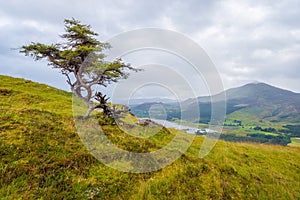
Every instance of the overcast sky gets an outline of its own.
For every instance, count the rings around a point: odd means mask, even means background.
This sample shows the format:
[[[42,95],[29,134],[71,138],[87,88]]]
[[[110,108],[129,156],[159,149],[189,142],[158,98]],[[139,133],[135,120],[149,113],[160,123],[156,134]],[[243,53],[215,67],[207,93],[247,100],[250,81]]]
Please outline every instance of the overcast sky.
[[[63,33],[63,19],[73,17],[91,26],[99,35],[98,40],[105,41],[122,32],[145,27],[156,27],[176,31],[181,33],[193,40],[204,49],[215,65],[220,74],[225,88],[236,87],[249,82],[260,81],[300,93],[300,0],[275,0],[271,1],[257,0],[242,1],[230,0],[210,1],[192,0],[188,1],[162,0],[157,1],[103,0],[53,0],[49,1],[31,0],[24,1],[18,0],[0,1],[0,74],[24,78],[48,84],[62,89],[69,90],[64,77],[54,70],[47,66],[47,62],[35,62],[30,58],[23,56],[13,49],[33,41],[51,44],[59,41],[58,35]],[[202,95],[200,89],[197,95]],[[128,61],[135,62],[134,58]]]

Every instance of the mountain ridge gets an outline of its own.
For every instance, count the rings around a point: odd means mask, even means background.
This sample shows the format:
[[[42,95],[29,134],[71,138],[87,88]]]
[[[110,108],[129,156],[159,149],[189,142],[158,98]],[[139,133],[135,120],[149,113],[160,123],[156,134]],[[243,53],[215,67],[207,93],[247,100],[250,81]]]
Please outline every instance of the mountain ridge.
[[[237,112],[243,112],[253,113],[258,119],[258,121],[262,120],[267,121],[281,121],[295,123],[300,123],[300,93],[298,93],[283,89],[264,83],[258,82],[260,83],[249,83],[245,85],[239,87],[231,88],[225,91],[215,95],[211,96],[202,96],[195,98],[189,99],[181,102],[183,108],[179,108],[175,106],[171,109],[169,104],[165,104],[168,109],[171,110],[177,110],[177,114],[178,113],[185,110],[189,111],[200,108],[200,112],[205,110],[204,117],[207,122],[211,116],[209,114],[210,110],[211,104],[223,101],[225,96],[226,100],[227,110],[227,115]],[[142,112],[136,112],[136,108],[143,111],[143,105],[141,104],[138,106],[132,106],[133,113],[137,114]],[[149,107],[151,103],[147,101],[147,107]],[[252,110],[261,110],[261,112],[255,112]]]
[[[198,100],[205,102],[210,100],[212,96],[218,100],[219,99],[218,96],[225,94],[227,100],[233,98],[233,95],[237,96],[236,92],[237,93],[241,92],[244,93],[244,97],[248,97],[248,95],[245,95],[245,91],[249,92],[249,90],[255,90],[255,88],[258,88],[263,89],[261,88],[268,89],[274,89],[281,92],[282,93],[287,93],[291,94],[298,95],[300,96],[300,93],[298,93],[285,89],[280,88],[266,83],[261,82],[257,82],[255,83],[248,83],[244,85],[230,88],[224,91],[214,95],[210,95],[202,96],[197,97]],[[263,92],[258,90],[257,90],[256,92]],[[193,99],[194,98],[191,98],[186,101]],[[243,97],[241,96],[243,95],[239,94],[240,97]]]

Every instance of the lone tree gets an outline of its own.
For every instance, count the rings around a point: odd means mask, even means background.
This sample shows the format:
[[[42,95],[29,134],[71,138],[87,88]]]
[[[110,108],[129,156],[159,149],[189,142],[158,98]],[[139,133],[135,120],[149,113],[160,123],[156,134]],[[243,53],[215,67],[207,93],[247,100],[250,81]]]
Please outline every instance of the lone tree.
[[[122,112],[117,110],[113,107],[110,107],[107,102],[109,98],[104,94],[100,92],[94,92],[92,88],[93,86],[98,85],[105,87],[109,84],[128,77],[130,71],[140,71],[127,64],[123,63],[121,59],[117,59],[112,62],[104,61],[105,56],[103,51],[110,48],[109,43],[102,43],[94,38],[99,35],[92,31],[90,25],[81,24],[81,22],[73,18],[64,20],[65,26],[65,34],[59,36],[65,40],[65,42],[55,44],[47,45],[40,43],[32,43],[26,46],[22,46],[20,52],[32,57],[36,60],[47,59],[50,65],[54,68],[58,68],[62,74],[66,76],[67,82],[70,86],[73,94],[83,101],[88,107],[88,109],[84,118],[87,119],[92,111],[98,108],[101,108],[106,116],[111,117],[115,114]],[[93,99],[97,100],[98,104],[92,101]]]

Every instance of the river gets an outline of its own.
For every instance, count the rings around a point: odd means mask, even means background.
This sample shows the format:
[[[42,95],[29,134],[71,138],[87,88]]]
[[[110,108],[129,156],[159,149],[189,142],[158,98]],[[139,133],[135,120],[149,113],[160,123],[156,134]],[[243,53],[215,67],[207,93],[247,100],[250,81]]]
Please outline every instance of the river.
[[[156,123],[161,125],[167,128],[174,128],[179,130],[183,130],[187,132],[188,133],[192,134],[196,134],[197,131],[201,133],[215,132],[215,131],[208,129],[201,129],[193,127],[183,125],[177,124],[179,123],[171,122],[166,120],[152,119],[150,119]]]

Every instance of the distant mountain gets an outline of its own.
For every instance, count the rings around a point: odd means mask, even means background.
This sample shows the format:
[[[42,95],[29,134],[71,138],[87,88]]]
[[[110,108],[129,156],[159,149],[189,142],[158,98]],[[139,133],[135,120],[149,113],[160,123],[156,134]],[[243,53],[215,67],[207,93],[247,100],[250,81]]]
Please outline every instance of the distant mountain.
[[[113,102],[116,103],[121,104],[129,106],[137,106],[141,104],[150,103],[159,103],[170,104],[174,104],[179,103],[175,100],[166,98],[138,98],[134,99],[130,99],[129,101],[127,100],[120,100]]]
[[[132,113],[138,117],[143,118],[147,118],[166,119],[170,120],[175,119],[180,119],[181,117],[180,107],[178,103],[170,103],[170,104],[158,102],[151,102],[147,103],[144,103],[130,106],[131,112]]]
[[[249,124],[281,122],[300,123],[300,94],[279,88],[263,83],[251,83],[243,86],[227,90],[222,93],[213,96],[214,101],[221,103],[221,96],[225,93],[227,101],[226,103],[227,107],[227,117],[229,118],[242,120]],[[174,118],[174,113],[178,114],[177,118],[180,118],[180,113],[188,113],[196,109],[200,108],[201,118],[201,122],[207,122],[210,120],[211,104],[212,97],[208,96],[185,100],[181,109],[176,105],[173,106],[166,104],[167,110],[172,110],[172,117],[167,118],[169,119]],[[147,101],[147,106],[142,104],[137,107],[133,106],[131,107],[132,113],[141,113],[141,109],[146,113],[145,111],[151,103]],[[156,104],[153,101],[152,104]]]
[[[147,98],[143,99],[139,98],[141,99],[131,99],[129,102],[130,105],[136,105],[146,103],[159,103],[170,104],[179,103],[175,100],[166,98]]]

